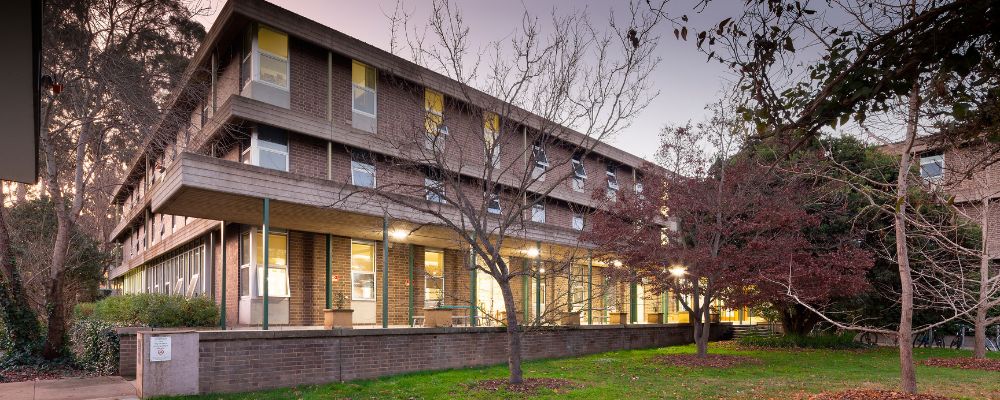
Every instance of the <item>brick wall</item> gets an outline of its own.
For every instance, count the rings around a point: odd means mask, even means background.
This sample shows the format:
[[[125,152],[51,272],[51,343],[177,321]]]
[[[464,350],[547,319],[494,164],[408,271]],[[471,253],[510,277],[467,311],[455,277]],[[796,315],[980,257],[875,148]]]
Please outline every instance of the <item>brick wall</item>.
[[[445,369],[500,364],[506,362],[506,335],[502,328],[444,328],[440,329],[388,329],[277,331],[222,331],[201,332],[199,353],[200,389],[202,393],[251,391],[291,386],[372,378],[416,371]],[[651,348],[691,343],[691,325],[634,325],[630,326],[592,326],[576,328],[557,327],[526,332],[523,338],[523,353],[526,359],[565,357],[627,349]],[[732,328],[728,325],[715,325],[713,329],[713,339],[721,338]]]
[[[136,333],[140,328],[117,328],[116,330],[119,340],[119,357],[118,374],[124,377],[131,378],[136,376],[136,352],[137,350]]]

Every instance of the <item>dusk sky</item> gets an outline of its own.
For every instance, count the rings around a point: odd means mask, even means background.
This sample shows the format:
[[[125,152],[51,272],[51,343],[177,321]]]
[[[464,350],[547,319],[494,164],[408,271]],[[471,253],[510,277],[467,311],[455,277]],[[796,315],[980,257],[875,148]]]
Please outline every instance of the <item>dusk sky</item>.
[[[653,155],[658,132],[665,123],[677,124],[702,118],[704,105],[716,99],[731,76],[727,68],[715,62],[707,63],[704,55],[695,50],[694,43],[675,40],[670,25],[664,24],[659,27],[662,39],[657,51],[662,60],[655,74],[654,83],[660,94],[626,131],[608,140],[612,144],[634,154],[647,158]],[[520,23],[524,9],[544,21],[554,8],[559,15],[586,8],[594,23],[606,23],[608,11],[614,8],[620,13],[627,12],[628,2],[623,0],[595,0],[573,1],[533,0],[529,2],[509,2],[506,6],[496,7],[497,2],[456,2],[461,8],[473,42],[480,46],[509,36]],[[343,1],[323,0],[269,0],[271,2],[388,51],[390,35],[388,14],[392,13],[396,5],[396,0]],[[694,13],[692,7],[696,0],[674,0],[668,6],[668,13],[678,16],[688,14],[694,26],[702,26],[719,21],[735,10],[725,10],[725,5],[717,2],[702,15]],[[428,3],[420,1],[404,1],[406,11],[412,13],[414,22],[426,22]],[[199,18],[209,29],[225,0],[204,0],[212,5],[212,15]]]

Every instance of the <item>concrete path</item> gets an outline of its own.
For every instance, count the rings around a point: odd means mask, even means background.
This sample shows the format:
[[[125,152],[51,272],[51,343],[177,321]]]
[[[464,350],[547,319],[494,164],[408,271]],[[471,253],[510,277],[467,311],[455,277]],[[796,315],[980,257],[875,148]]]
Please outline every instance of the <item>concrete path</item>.
[[[0,384],[0,400],[88,400],[137,399],[135,385],[121,377],[115,376],[107,376],[105,377],[71,378],[52,380],[21,382]]]

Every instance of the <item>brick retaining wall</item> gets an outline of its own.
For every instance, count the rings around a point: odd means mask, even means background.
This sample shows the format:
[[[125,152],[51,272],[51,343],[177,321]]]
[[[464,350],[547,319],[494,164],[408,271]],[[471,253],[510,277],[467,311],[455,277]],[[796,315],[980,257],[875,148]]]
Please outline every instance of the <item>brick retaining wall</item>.
[[[503,328],[403,328],[397,329],[312,330],[278,331],[200,331],[199,360],[201,393],[239,392],[378,377],[416,371],[501,364],[506,362],[506,337]],[[616,350],[650,348],[691,343],[692,325],[657,325],[548,327],[526,333],[523,339],[525,359],[567,357]],[[727,334],[731,325],[713,325],[713,340]]]

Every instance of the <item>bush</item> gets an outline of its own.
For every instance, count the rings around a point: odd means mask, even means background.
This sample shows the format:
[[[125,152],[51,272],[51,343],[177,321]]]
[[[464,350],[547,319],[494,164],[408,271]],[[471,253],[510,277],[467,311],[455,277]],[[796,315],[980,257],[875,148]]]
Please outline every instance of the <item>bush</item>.
[[[203,297],[186,298],[176,295],[154,294],[136,294],[130,295],[111,296],[95,303],[82,304],[75,310],[78,315],[83,315],[91,309],[90,314],[93,318],[110,324],[114,326],[145,326],[159,328],[188,327],[202,327],[213,326],[219,321],[219,311],[213,300]]]
[[[751,334],[738,338],[737,343],[742,346],[754,347],[777,348],[798,348],[821,349],[857,349],[870,347],[868,345],[854,340],[854,334],[850,333],[832,334],[834,333],[824,333],[820,334],[803,336],[799,335],[765,336]]]
[[[71,330],[71,338],[73,350],[77,364],[84,369],[96,372],[101,375],[112,375],[118,372],[120,342],[114,328],[110,323],[92,318],[85,318],[75,321]]]

